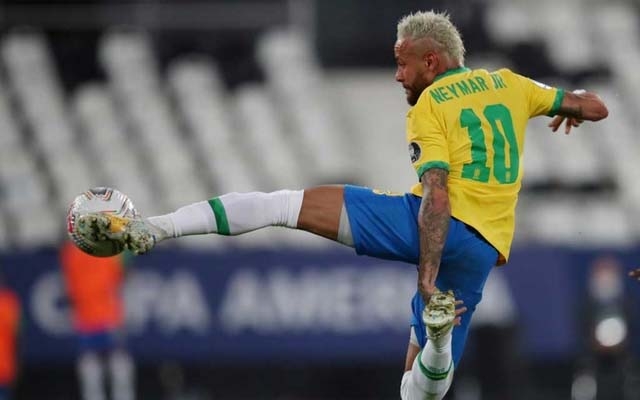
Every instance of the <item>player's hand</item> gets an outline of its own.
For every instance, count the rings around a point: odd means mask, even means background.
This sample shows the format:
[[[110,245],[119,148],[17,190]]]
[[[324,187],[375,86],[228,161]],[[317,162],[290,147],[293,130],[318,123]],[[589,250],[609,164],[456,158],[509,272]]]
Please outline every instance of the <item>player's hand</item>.
[[[431,296],[436,293],[440,291],[439,290],[434,284],[429,283],[420,288],[420,293],[424,302],[425,305],[429,303]]]
[[[629,272],[628,275],[630,277],[639,281],[640,281],[640,268],[636,268],[636,269]]]
[[[454,320],[454,326],[457,326],[461,324],[461,315],[467,311],[467,308],[464,306],[462,306],[463,302],[462,300],[456,300],[456,311],[455,313],[456,317]]]
[[[566,119],[565,128],[565,134],[569,134],[573,127],[578,127],[582,124],[583,120],[571,117],[566,117],[558,115],[547,125],[552,129],[553,133],[557,131]]]
[[[583,120],[573,117],[567,117],[558,115],[547,125],[551,128],[553,132],[557,131],[566,119],[565,128],[565,134],[568,135],[573,127],[578,127],[582,124]],[[595,97],[599,99],[595,94],[590,93],[583,89],[575,89],[572,93],[578,96],[589,98]]]

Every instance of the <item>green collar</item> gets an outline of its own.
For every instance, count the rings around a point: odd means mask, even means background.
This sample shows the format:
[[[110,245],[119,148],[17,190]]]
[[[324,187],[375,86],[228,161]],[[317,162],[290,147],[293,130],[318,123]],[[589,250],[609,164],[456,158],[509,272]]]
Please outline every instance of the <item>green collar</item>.
[[[443,73],[436,76],[434,80],[434,82],[446,77],[452,75],[459,73],[471,71],[469,68],[462,66],[464,67],[460,67],[453,69],[448,70]]]

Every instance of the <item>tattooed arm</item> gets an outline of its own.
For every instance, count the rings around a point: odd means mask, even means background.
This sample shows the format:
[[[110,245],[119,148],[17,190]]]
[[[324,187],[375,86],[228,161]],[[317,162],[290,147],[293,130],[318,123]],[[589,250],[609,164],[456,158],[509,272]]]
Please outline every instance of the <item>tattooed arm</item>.
[[[608,117],[608,109],[600,97],[594,93],[581,90],[577,90],[573,92],[565,92],[563,100],[556,117],[549,124],[553,132],[557,131],[561,124],[566,119],[565,133],[569,134],[572,127],[578,127],[584,120],[597,121]]]
[[[436,289],[435,282],[439,269],[441,257],[449,226],[451,213],[447,187],[448,171],[438,168],[431,168],[422,175],[421,180],[423,187],[423,195],[418,218],[420,241],[420,252],[418,278],[418,288],[426,304]]]

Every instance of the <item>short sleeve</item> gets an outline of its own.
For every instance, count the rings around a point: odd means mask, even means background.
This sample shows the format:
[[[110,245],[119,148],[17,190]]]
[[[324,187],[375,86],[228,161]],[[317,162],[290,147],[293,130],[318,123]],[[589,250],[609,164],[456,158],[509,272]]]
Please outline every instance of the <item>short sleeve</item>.
[[[412,164],[419,178],[429,169],[434,168],[441,168],[449,171],[449,153],[446,134],[446,129],[431,108],[427,101],[419,102],[409,113],[407,121],[407,140],[409,144],[409,152]]]
[[[508,71],[512,78],[517,80],[526,96],[528,106],[529,116],[533,117],[542,115],[555,116],[560,108],[564,95],[564,90],[559,88],[552,87],[521,75]]]

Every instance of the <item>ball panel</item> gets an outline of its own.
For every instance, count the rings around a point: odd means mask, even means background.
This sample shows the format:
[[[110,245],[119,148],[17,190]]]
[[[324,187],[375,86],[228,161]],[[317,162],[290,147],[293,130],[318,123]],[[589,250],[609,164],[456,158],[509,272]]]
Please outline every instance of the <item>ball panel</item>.
[[[102,257],[107,257],[116,255],[123,251],[124,247],[118,241],[106,240],[94,241],[89,238],[81,236],[76,230],[76,222],[79,216],[89,213],[109,213],[120,217],[135,218],[139,216],[131,200],[123,193],[115,189],[107,187],[97,187],[88,190],[77,196],[72,202],[67,213],[67,231],[70,238],[78,248],[91,255]]]

